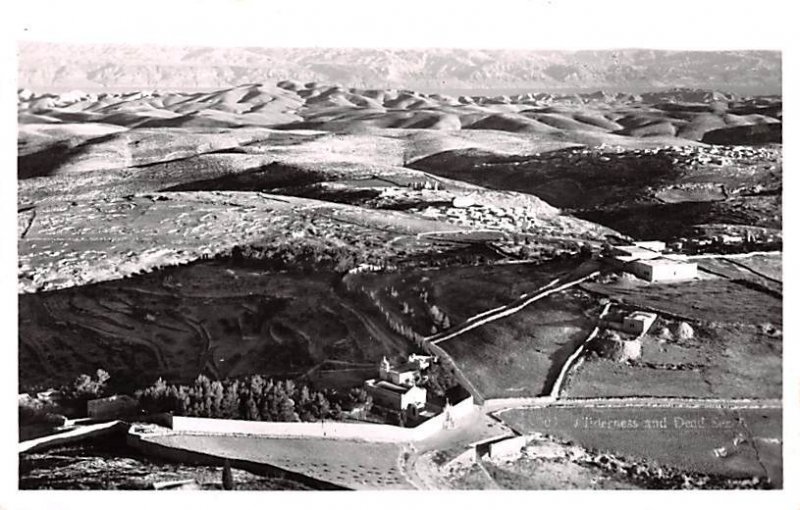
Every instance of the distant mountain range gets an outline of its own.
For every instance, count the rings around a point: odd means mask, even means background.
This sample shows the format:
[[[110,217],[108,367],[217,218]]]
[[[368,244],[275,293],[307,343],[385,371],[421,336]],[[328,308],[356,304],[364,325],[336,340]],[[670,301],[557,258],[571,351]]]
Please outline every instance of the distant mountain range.
[[[726,90],[743,94],[781,94],[781,53],[777,51],[730,51],[704,52],[633,49],[615,50],[559,51],[444,49],[413,50],[308,48],[286,49],[260,48],[214,48],[102,45],[69,45],[49,43],[22,43],[19,47],[19,87],[54,92],[78,89],[86,91],[159,89],[164,90],[193,90],[212,89],[249,83],[273,83],[288,79],[309,82],[335,83],[348,87],[373,88],[407,88],[430,92],[507,91],[581,91],[599,90],[637,92],[678,87]]]

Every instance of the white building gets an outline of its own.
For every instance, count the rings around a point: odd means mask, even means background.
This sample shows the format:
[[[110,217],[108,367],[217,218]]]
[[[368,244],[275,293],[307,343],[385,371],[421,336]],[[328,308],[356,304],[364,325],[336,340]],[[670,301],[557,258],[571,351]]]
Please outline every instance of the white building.
[[[641,241],[631,245],[617,246],[611,246],[608,253],[612,257],[611,261],[622,269],[650,282],[667,282],[694,279],[697,275],[697,263],[688,262],[686,256],[670,254],[665,256],[662,252],[666,249],[665,243],[660,241]]]
[[[668,282],[688,280],[695,278],[697,275],[697,263],[687,261],[674,257],[660,257],[656,258],[632,261],[624,268],[638,277],[651,282]]]
[[[417,354],[410,354],[406,362],[396,366],[392,366],[390,362],[384,357],[380,363],[379,372],[380,379],[388,381],[401,386],[410,386],[419,384],[423,381],[422,372],[430,367],[431,363],[435,357]]]
[[[410,406],[420,409],[425,407],[427,400],[427,389],[416,386],[403,386],[395,384],[389,381],[372,379],[365,382],[365,388],[367,392],[372,398],[375,404],[389,409],[401,411],[406,409]]]
[[[629,333],[639,335],[647,332],[658,316],[654,313],[641,311],[636,311],[624,317],[622,324],[622,330]]]
[[[384,357],[380,365],[379,372],[379,376],[381,380],[388,381],[397,385],[404,386],[413,386],[420,380],[420,369],[418,364],[413,362],[404,363],[398,366],[392,367],[388,360]]]
[[[611,255],[624,262],[629,262],[633,260],[653,259],[661,256],[662,252],[667,248],[666,244],[660,241],[641,241],[628,245],[611,247]]]

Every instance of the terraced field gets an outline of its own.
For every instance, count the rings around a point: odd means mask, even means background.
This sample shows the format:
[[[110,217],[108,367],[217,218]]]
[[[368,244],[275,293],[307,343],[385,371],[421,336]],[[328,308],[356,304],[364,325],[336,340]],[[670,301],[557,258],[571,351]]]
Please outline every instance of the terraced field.
[[[20,296],[20,385],[24,388],[60,381],[68,382],[81,373],[91,373],[102,367],[118,380],[148,384],[160,376],[175,381],[188,381],[202,372],[220,378],[257,373],[277,375],[300,375],[325,360],[360,363],[377,363],[383,355],[396,355],[409,351],[409,342],[390,330],[370,308],[359,303],[357,298],[337,294],[337,274],[320,272],[313,276],[260,270],[258,266],[221,261],[199,263],[127,279],[74,289]]]

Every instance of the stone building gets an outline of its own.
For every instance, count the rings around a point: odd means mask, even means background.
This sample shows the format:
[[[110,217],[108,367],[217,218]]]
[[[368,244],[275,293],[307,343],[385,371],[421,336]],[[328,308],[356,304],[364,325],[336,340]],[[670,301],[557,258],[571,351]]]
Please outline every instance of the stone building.
[[[622,326],[622,330],[628,333],[639,335],[640,334],[646,333],[655,321],[658,316],[654,313],[639,311],[635,311],[623,318]]]
[[[402,386],[389,381],[372,379],[365,382],[365,386],[366,392],[373,398],[373,404],[396,411],[406,410],[410,406],[420,409],[425,407],[427,400],[427,389],[416,386]]]
[[[427,400],[427,390],[417,385],[422,382],[422,371],[428,368],[432,358],[428,356],[417,355],[411,354],[405,363],[394,366],[384,357],[380,363],[379,372],[379,379],[370,379],[365,382],[365,389],[372,398],[374,404],[396,411],[405,410],[410,406],[419,409],[425,408]]]
[[[686,256],[671,254],[666,255],[662,253],[666,248],[665,243],[658,241],[637,242],[632,245],[615,246],[609,247],[607,254],[610,262],[621,269],[649,282],[669,282],[690,280],[697,276],[697,263],[689,262]]]

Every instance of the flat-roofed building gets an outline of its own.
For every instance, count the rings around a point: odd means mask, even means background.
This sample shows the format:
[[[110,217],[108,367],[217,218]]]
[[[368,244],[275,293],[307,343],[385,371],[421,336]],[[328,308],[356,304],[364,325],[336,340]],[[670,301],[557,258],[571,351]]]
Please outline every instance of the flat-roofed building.
[[[635,246],[640,248],[658,252],[663,252],[666,248],[666,243],[662,241],[638,241],[633,243]]]
[[[427,400],[427,389],[416,386],[402,386],[389,381],[370,379],[365,382],[365,388],[367,392],[372,398],[374,404],[393,410],[404,410],[411,406],[420,409],[425,407]]]
[[[423,382],[422,371],[429,369],[431,363],[435,358],[431,356],[416,354],[411,354],[404,363],[394,366],[384,357],[380,363],[379,372],[380,379],[392,382],[399,385],[405,386],[418,385]]]
[[[638,335],[641,334],[646,333],[655,321],[657,317],[655,313],[640,311],[635,311],[623,318],[622,326],[622,330],[629,333]]]
[[[381,363],[379,370],[380,379],[391,382],[397,385],[406,386],[411,386],[416,384],[420,378],[420,372],[419,365],[414,362],[407,362],[397,366],[392,367],[390,363],[384,358]]]
[[[646,248],[633,245],[627,245],[625,246],[612,246],[610,249],[610,254],[619,259],[633,260],[644,259],[650,259],[662,256],[661,251],[656,251]]]
[[[693,262],[689,262],[684,259],[675,257],[661,257],[645,260],[635,260],[628,263],[624,268],[639,277],[650,282],[668,282],[689,280],[697,277],[697,263]]]

